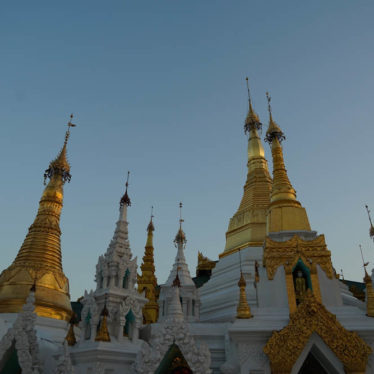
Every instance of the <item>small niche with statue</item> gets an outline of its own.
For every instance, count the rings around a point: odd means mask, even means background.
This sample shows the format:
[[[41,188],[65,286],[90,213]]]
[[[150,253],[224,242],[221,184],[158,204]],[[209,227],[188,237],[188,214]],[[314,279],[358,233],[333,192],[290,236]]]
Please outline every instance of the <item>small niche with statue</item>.
[[[301,259],[299,259],[292,272],[294,287],[295,291],[296,303],[298,305],[302,302],[308,289],[312,290],[312,286],[310,274],[310,270],[304,264]]]

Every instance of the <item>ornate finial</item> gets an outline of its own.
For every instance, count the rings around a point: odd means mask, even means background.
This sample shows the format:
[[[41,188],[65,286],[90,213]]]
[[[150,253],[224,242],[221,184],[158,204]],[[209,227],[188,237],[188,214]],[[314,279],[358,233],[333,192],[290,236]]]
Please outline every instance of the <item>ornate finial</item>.
[[[151,210],[151,214],[150,221],[148,225],[147,230],[148,232],[153,231],[154,231],[153,218],[154,217],[153,212],[154,207],[152,205]]]
[[[184,222],[184,220],[182,218],[182,209],[183,205],[181,201],[179,204],[180,214],[179,224],[180,223],[179,229],[174,241],[176,247],[180,244],[185,245],[186,241],[187,241],[185,235],[185,234],[182,229],[182,222]]]
[[[266,92],[267,101],[268,101],[269,122],[269,126],[267,132],[266,131],[265,141],[271,143],[274,138],[277,138],[279,142],[282,142],[285,138],[284,134],[280,128],[273,119],[272,117],[271,98],[269,92]]]
[[[182,226],[182,222],[184,222],[184,220],[182,218],[182,209],[183,205],[181,201],[179,204],[180,212],[180,220],[179,218],[180,225],[180,229]]]
[[[77,125],[72,123],[73,115],[72,113],[70,116],[70,119],[68,123],[67,124],[68,128],[65,135],[65,140],[64,145],[66,145],[70,135],[70,128],[73,127],[77,127],[75,126]]]
[[[271,101],[271,97],[268,91],[266,91],[266,95],[268,104],[268,110],[270,118],[272,118],[272,114]]]
[[[126,184],[125,183],[126,190],[125,188],[125,193],[121,199],[120,202],[120,207],[123,207],[124,205],[129,206],[131,206],[131,201],[128,195],[129,177],[130,173],[128,170]]]
[[[66,132],[63,146],[58,156],[50,163],[49,168],[45,170],[44,177],[44,186],[46,183],[46,179],[51,177],[56,174],[62,175],[63,184],[67,181],[70,182],[71,178],[70,171],[70,166],[67,160],[66,153],[66,148],[67,144],[70,134],[70,128],[77,125],[72,123],[73,114],[71,114],[70,119],[67,125],[68,127]]]
[[[257,114],[254,111],[252,105],[250,91],[248,79],[248,77],[246,77],[247,90],[248,94],[248,103],[249,107],[248,114],[245,121],[244,127],[244,131],[245,133],[249,133],[252,129],[255,129],[260,130],[262,127],[262,125]]]
[[[363,266],[365,274],[365,277],[369,277],[370,278],[367,272],[366,267],[369,263],[370,262],[366,262],[365,263],[363,254],[362,250],[362,247],[360,243],[359,246],[360,250]]]
[[[341,269],[341,275],[343,282],[345,280],[344,276],[343,269]]]
[[[374,228],[371,217],[369,207],[368,209],[368,205],[365,205],[365,207],[367,211],[369,219],[370,225],[369,234],[370,236],[373,240],[374,242]]]
[[[246,81],[247,87],[248,96],[249,110],[251,106],[251,98],[250,93],[249,82],[248,77],[246,77]]]

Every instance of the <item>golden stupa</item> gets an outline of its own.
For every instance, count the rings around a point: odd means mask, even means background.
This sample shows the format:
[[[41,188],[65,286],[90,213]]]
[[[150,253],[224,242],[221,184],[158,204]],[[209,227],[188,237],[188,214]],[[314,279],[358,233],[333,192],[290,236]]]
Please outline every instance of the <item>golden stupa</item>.
[[[248,170],[246,182],[244,186],[243,196],[237,211],[230,220],[226,236],[226,244],[224,252],[220,254],[220,258],[226,256],[248,246],[255,247],[262,246],[266,236],[266,228],[267,212],[269,207],[272,182],[263,146],[258,132],[263,127],[258,116],[253,109],[250,94],[247,77],[248,99],[249,107],[243,130],[248,134],[248,159],[247,166]]]
[[[42,195],[36,217],[28,232],[24,241],[13,263],[0,274],[0,313],[16,313],[20,311],[28,295],[31,286],[35,284],[36,290],[35,312],[40,316],[69,321],[72,313],[69,291],[69,282],[62,269],[60,237],[61,233],[59,224],[61,211],[63,204],[63,186],[66,181],[70,181],[70,166],[67,160],[67,143],[70,133],[70,127],[76,126],[69,121],[63,146],[59,154],[50,164],[44,175],[45,179],[50,179]]]
[[[268,215],[267,216],[267,233],[271,232],[290,231],[310,231],[311,229],[305,208],[300,203],[296,198],[296,192],[289,179],[286,171],[281,143],[285,138],[283,132],[273,119],[270,104],[271,99],[268,93],[266,93],[268,101],[269,119],[269,126],[266,135],[266,141],[271,144],[271,148],[273,163],[273,181]]]

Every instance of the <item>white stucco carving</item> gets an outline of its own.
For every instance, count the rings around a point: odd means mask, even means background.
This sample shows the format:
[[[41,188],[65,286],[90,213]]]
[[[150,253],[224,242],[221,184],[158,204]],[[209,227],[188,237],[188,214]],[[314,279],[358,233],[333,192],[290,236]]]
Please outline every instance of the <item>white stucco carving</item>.
[[[22,310],[18,315],[13,325],[2,338],[0,342],[0,358],[2,358],[12,346],[13,344],[17,352],[18,360],[20,366],[23,374],[41,374],[40,364],[38,355],[39,347],[35,329],[36,314],[34,312],[35,292],[31,290],[22,309]]]

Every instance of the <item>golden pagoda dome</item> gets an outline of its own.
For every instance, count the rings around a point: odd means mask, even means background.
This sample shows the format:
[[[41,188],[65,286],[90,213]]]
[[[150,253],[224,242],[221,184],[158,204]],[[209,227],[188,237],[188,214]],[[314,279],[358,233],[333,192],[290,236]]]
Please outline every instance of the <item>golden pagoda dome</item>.
[[[69,182],[71,178],[66,149],[70,133],[70,128],[76,126],[71,121],[71,115],[63,146],[57,157],[51,162],[44,174],[44,182],[49,181],[41,197],[37,214],[13,263],[0,274],[0,313],[19,313],[32,285],[36,286],[35,303],[35,311],[37,315],[52,318],[69,321],[72,313],[70,302],[69,287],[69,282],[62,269],[61,243],[60,242],[61,230],[59,225],[61,212],[63,204],[63,186],[65,182]]]

